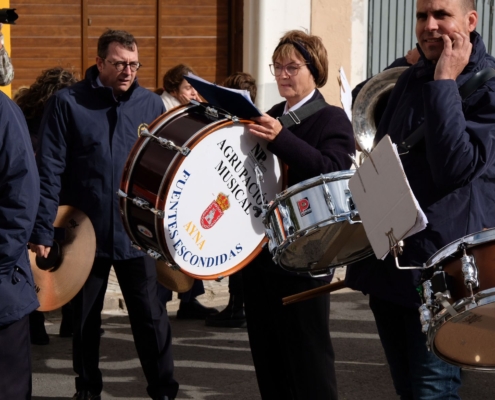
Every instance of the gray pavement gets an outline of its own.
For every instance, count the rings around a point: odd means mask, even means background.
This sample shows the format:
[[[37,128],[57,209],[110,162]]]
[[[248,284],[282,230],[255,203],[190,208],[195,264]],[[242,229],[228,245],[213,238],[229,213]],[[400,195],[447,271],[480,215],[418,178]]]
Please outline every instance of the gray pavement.
[[[168,306],[173,335],[173,347],[175,363],[175,375],[180,384],[179,400],[186,400],[256,400],[260,399],[249,349],[246,329],[227,329],[206,327],[203,321],[184,321],[175,319],[178,303],[175,299]],[[385,359],[376,330],[372,315],[367,305],[367,298],[361,294],[347,289],[331,294],[331,334],[336,354],[336,366],[340,400],[381,400],[396,399]],[[100,364],[104,379],[103,400],[117,399],[146,400],[146,382],[138,361],[126,312],[122,307],[111,308],[107,306],[103,316],[103,327],[106,333],[102,338]],[[61,314],[54,312],[48,314],[47,329],[50,336],[50,344],[46,346],[33,346],[33,399],[69,399],[74,392],[74,376],[71,359],[71,340],[57,337]],[[486,400],[495,398],[495,383],[491,372],[464,371],[461,395],[464,400]],[[227,282],[206,282],[206,294],[198,299],[206,305],[222,308],[228,301]],[[109,304],[120,304],[111,297],[118,295],[118,289],[109,287]]]

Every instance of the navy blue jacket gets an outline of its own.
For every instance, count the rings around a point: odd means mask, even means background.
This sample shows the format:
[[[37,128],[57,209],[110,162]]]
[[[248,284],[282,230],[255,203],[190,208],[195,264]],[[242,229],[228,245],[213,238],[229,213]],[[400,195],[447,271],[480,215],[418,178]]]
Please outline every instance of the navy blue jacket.
[[[39,132],[39,141],[36,156],[41,182],[41,198],[39,210],[32,236],[30,241],[33,243],[52,246],[53,224],[59,203],[74,206],[88,215],[94,227],[97,241],[97,256],[119,260],[142,256],[143,253],[133,248],[120,218],[118,192],[122,172],[128,155],[138,136],[138,126],[143,123],[150,123],[165,111],[163,103],[159,96],[139,86],[136,80],[128,90],[120,98],[116,99],[111,88],[98,86],[96,80],[99,70],[94,66],[87,70],[85,79],[67,88],[60,90],[48,101]]]
[[[40,306],[34,288],[34,284],[27,251],[27,243],[33,227],[39,202],[39,180],[26,122],[20,109],[5,94],[0,92],[0,243],[0,327],[17,321]]]
[[[473,48],[469,63],[456,81],[450,80],[434,81],[434,65],[422,55],[419,62],[404,72],[397,81],[378,129],[375,141],[379,141],[387,133],[395,144],[406,138],[423,122],[426,127],[425,138],[409,153],[401,156],[403,166],[413,192],[429,221],[426,229],[405,240],[404,253],[399,259],[402,266],[421,265],[444,246],[466,235],[495,226],[495,79],[490,80],[463,102],[457,89],[475,73],[486,67],[495,67],[495,59],[487,54],[481,38],[475,31],[471,36]],[[420,282],[421,272],[416,270],[402,271],[395,268],[392,257],[388,256],[383,262],[372,257],[348,267],[346,282],[348,286],[407,307],[418,307],[421,301],[416,289]]]

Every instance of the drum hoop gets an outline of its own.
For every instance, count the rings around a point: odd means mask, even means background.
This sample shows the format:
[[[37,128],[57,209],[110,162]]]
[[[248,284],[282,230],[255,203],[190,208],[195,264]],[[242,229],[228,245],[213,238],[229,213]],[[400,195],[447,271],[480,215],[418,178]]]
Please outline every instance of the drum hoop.
[[[152,138],[139,136],[137,140],[134,144],[130,152],[123,171],[121,181],[120,188],[124,193],[129,194],[129,187],[131,178],[131,174],[134,170],[136,166],[137,160],[142,153],[150,139]],[[149,132],[157,130],[166,123],[184,113],[193,105],[188,105],[186,106],[178,106],[163,114],[153,121],[148,128]],[[127,198],[122,197],[120,200],[120,207],[123,211],[122,218],[124,227],[132,242],[139,246],[139,241],[134,234],[128,223],[129,219],[127,203]],[[155,231],[156,229],[156,217],[155,219]]]
[[[318,186],[319,184],[328,183],[334,182],[342,180],[349,179],[354,175],[355,171],[353,170],[344,170],[325,174],[303,181],[290,187],[286,189],[276,196],[276,199],[271,203],[269,208],[266,215],[270,215],[280,202],[305,190]]]
[[[278,195],[276,200],[282,200],[306,190],[324,183],[329,183],[347,179],[350,179],[354,174],[354,170],[344,170],[321,175],[301,182],[290,187],[285,190]]]
[[[201,141],[218,130],[224,127],[234,125],[238,123],[251,124],[255,122],[248,120],[243,120],[235,121],[225,118],[226,119],[217,120],[201,129],[190,137],[184,144],[192,151]],[[242,261],[231,269],[212,275],[197,275],[185,270],[179,266],[179,269],[185,274],[200,280],[217,280],[230,275],[238,271],[248,264],[261,252],[262,248],[267,240],[266,235],[251,253]],[[166,193],[169,192],[173,179],[178,172],[184,158],[174,157],[167,170],[157,195],[157,203],[156,208],[161,210],[165,208]],[[160,240],[157,240],[162,251],[162,255],[174,265],[173,258],[166,244],[165,229],[157,229]],[[287,179],[286,171],[281,160],[275,156],[280,168],[282,180],[282,186],[286,185]],[[155,216],[155,224],[164,220],[159,220]],[[170,179],[166,179],[169,175]]]
[[[493,370],[493,367],[486,367],[460,363],[446,356],[437,349],[435,345],[435,338],[436,334],[445,323],[449,322],[453,318],[445,309],[441,311],[442,315],[437,314],[434,321],[430,325],[427,336],[432,351],[437,357],[450,364],[467,369],[478,370]],[[495,302],[495,295],[494,288],[491,288],[484,291],[478,292],[475,296],[477,302],[481,301],[484,303],[478,306],[490,304]],[[477,307],[466,308],[467,305],[472,303],[470,298],[463,298],[453,304],[454,309],[460,314],[461,314]]]
[[[461,244],[465,244],[467,249],[490,241],[495,240],[495,228],[491,228],[486,230],[473,233],[474,234],[467,235],[445,246],[434,254],[426,263],[427,268],[431,267],[441,262],[458,251]]]

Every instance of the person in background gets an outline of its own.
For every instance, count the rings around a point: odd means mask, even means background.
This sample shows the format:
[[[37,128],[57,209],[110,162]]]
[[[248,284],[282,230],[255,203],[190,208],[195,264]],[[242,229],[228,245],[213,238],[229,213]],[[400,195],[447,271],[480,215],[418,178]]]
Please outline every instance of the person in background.
[[[38,132],[46,103],[51,96],[60,89],[73,85],[78,81],[75,74],[71,70],[60,67],[56,67],[42,71],[36,79],[34,83],[29,87],[24,87],[19,89],[13,99],[21,109],[26,119],[34,153],[36,150],[38,139]],[[50,341],[44,325],[45,320],[43,312],[37,311],[33,311],[30,315],[30,331],[31,343],[37,345],[47,345]],[[72,337],[72,319],[73,315],[70,303],[68,303],[62,307],[62,318],[59,333],[59,337]]]
[[[171,330],[167,314],[157,297],[157,274],[154,266],[148,267],[144,260],[144,253],[134,248],[124,228],[120,215],[119,200],[116,194],[127,158],[138,137],[138,127],[143,123],[150,123],[165,112],[164,104],[157,95],[139,86],[136,76],[140,66],[137,41],[129,32],[108,29],[98,38],[96,64],[86,71],[85,79],[54,94],[47,104],[40,128],[39,144],[36,155],[41,184],[41,198],[37,219],[30,241],[30,248],[40,257],[47,257],[53,244],[53,224],[59,204],[67,204],[79,209],[89,217],[95,230],[97,245],[96,257],[89,276],[80,292],[72,300],[74,313],[73,364],[77,376],[74,400],[100,400],[103,387],[102,375],[99,366],[101,315],[110,269],[113,265],[127,308],[136,348],[148,385],[147,390],[149,397],[155,400],[168,400],[176,398],[178,385],[173,376],[173,362],[171,344]]]
[[[256,259],[242,270],[242,275],[248,335],[259,388],[262,399],[334,400],[338,397],[335,370],[335,357],[329,331],[330,295],[326,294],[288,306],[282,305],[282,298],[326,285],[331,278],[323,279],[287,272],[274,263],[270,252],[265,248]],[[273,54],[270,69],[275,78],[280,95],[287,100],[276,105],[264,115],[253,119],[257,122],[248,126],[250,133],[269,142],[267,148],[288,167],[288,185],[292,186],[306,180],[322,174],[349,169],[351,162],[349,154],[355,154],[355,143],[351,124],[345,112],[340,108],[326,104],[321,108],[289,128],[284,127],[277,118],[289,112],[298,113],[299,109],[324,98],[317,88],[324,87],[328,77],[328,55],[321,38],[295,29],[286,33],[280,40]]]
[[[31,350],[29,334],[29,314],[39,307],[27,251],[27,243],[34,224],[39,202],[39,178],[30,142],[27,126],[21,111],[4,93],[0,93],[0,216],[2,222],[0,226],[0,393],[0,400],[31,400],[32,385],[31,366]]]
[[[14,78],[14,69],[12,65],[11,60],[4,46],[4,37],[1,31],[3,24],[0,23],[0,86],[6,86],[10,84]]]
[[[229,302],[225,309],[216,314],[208,316],[205,321],[206,326],[221,327],[231,327],[233,328],[246,326],[246,320],[244,310],[244,298],[242,284],[242,272],[239,271],[229,276],[228,284],[229,290]],[[231,75],[223,82],[222,86],[229,88],[245,90],[249,92],[252,102],[255,102],[257,90],[255,79],[250,74],[243,72],[238,72]]]
[[[166,72],[163,78],[163,88],[158,89],[154,92],[160,95],[167,110],[180,105],[188,104],[190,100],[201,101],[197,91],[184,79],[184,75],[191,73],[196,74],[191,67],[183,64],[179,64]]]

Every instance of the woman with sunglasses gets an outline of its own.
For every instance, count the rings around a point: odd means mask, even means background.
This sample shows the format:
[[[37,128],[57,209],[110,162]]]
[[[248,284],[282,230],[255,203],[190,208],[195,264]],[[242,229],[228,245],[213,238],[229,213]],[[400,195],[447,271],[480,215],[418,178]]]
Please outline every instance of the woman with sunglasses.
[[[269,251],[265,249],[250,265],[243,269],[243,283],[249,339],[259,387],[263,399],[301,399],[324,400],[337,399],[337,391],[334,364],[334,354],[329,332],[329,319],[330,299],[329,294],[287,306],[282,306],[282,298],[327,284],[331,277],[319,279],[287,272],[275,265]],[[250,133],[268,141],[268,149],[281,159],[288,167],[288,186],[293,185],[322,174],[348,169],[352,165],[348,154],[354,154],[355,148],[352,126],[343,110],[327,104],[299,123],[289,128],[284,127],[277,118],[289,112],[297,113],[299,108],[324,98],[317,88],[324,86],[327,80],[328,68],[327,52],[320,38],[295,29],[286,33],[281,39],[272,56],[273,63],[270,67],[278,86],[279,94],[287,100],[276,105],[264,115],[254,120],[258,123],[249,126]]]

